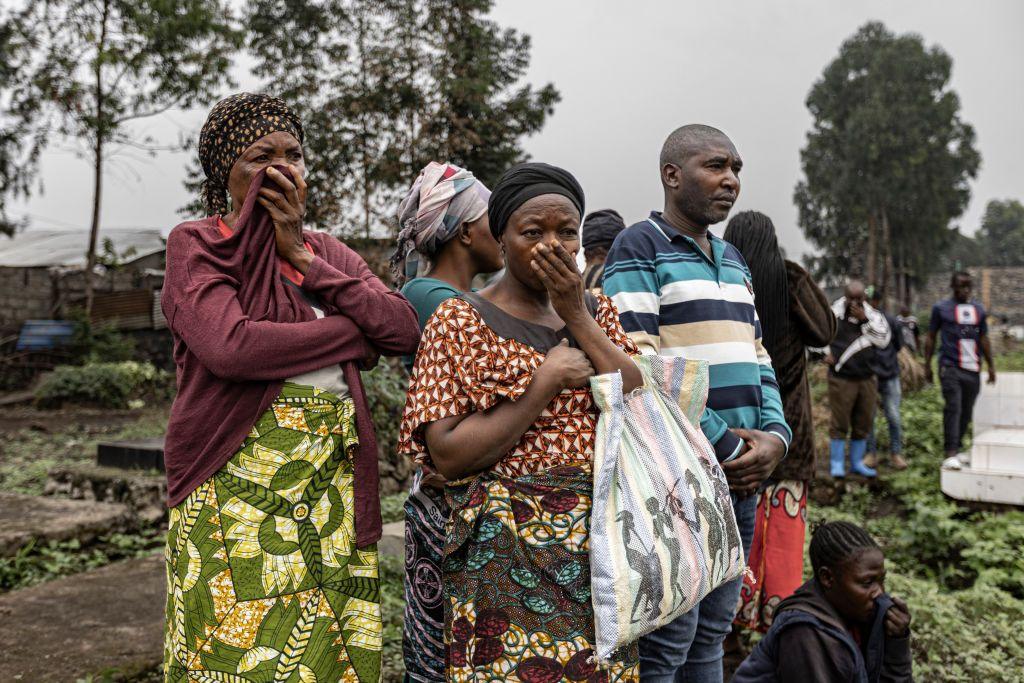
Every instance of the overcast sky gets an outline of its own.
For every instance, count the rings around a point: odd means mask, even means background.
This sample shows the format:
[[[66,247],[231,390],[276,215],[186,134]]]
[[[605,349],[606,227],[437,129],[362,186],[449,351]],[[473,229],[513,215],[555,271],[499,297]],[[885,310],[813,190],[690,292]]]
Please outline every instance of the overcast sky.
[[[954,58],[952,85],[961,98],[963,118],[974,126],[983,160],[968,210],[959,223],[965,233],[973,233],[990,198],[1024,198],[1024,138],[1019,127],[1024,104],[1024,43],[1018,34],[1024,23],[1024,3],[1017,0],[940,1],[752,0],[712,3],[687,0],[638,0],[626,3],[603,0],[498,0],[492,16],[500,23],[531,35],[533,43],[528,80],[537,85],[553,81],[563,97],[542,132],[524,142],[534,159],[561,165],[575,173],[586,190],[588,209],[615,207],[632,223],[661,205],[656,156],[666,135],[680,124],[698,122],[718,126],[732,137],[745,161],[740,199],[734,211],[756,208],[772,216],[786,250],[793,256],[809,249],[797,226],[792,194],[799,175],[799,153],[811,122],[803,100],[842,42],[867,20],[882,20],[892,31],[921,33],[928,45],[939,44]],[[105,180],[103,225],[113,227],[158,227],[166,231],[180,220],[175,211],[188,200],[182,183],[188,158],[183,154],[162,154],[155,159],[118,157]],[[41,174],[46,193],[13,207],[15,216],[28,213],[33,228],[87,227],[89,218],[92,180],[90,166],[66,149],[44,154]],[[146,123],[143,130],[166,139],[197,133],[206,111],[176,112]],[[242,88],[258,85],[241,66],[235,75]]]

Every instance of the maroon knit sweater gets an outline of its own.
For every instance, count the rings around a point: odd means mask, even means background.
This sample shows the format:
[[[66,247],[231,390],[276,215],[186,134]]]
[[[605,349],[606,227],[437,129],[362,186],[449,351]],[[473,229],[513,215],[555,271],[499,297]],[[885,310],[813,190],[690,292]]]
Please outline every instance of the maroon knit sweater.
[[[252,269],[270,271],[278,268],[273,239],[265,220],[242,221],[247,217],[244,208],[231,237],[220,234],[217,217],[183,223],[172,231],[167,242],[167,266],[161,304],[173,335],[178,389],[167,430],[165,453],[169,506],[175,506],[227,463],[243,442],[255,422],[279,394],[284,378],[341,363],[355,406],[359,446],[354,465],[356,542],[359,548],[376,542],[381,534],[377,448],[370,415],[359,373],[361,362],[377,354],[402,355],[415,353],[420,335],[415,311],[405,298],[382,283],[355,252],[325,233],[305,232],[305,239],[316,255],[300,286],[323,302],[327,316],[317,320],[307,304],[304,311],[278,291],[279,304],[265,294],[252,297],[247,278]],[[277,271],[256,276],[262,289],[284,287]],[[293,322],[275,322],[283,317]]]

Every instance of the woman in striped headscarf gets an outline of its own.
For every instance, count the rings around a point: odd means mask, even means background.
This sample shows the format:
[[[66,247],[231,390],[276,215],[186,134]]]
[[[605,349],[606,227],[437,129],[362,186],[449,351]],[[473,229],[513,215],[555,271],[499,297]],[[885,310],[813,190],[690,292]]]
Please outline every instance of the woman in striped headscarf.
[[[490,191],[467,170],[453,165],[432,162],[423,169],[399,207],[398,215],[401,231],[392,266],[399,283],[419,272],[425,275],[405,282],[402,292],[416,308],[421,330],[442,301],[470,290],[475,275],[498,271],[503,264],[500,248],[490,231],[487,208]],[[407,680],[422,683],[445,680],[444,627],[440,562],[444,541],[444,528],[449,512],[443,493],[444,480],[439,474],[419,468],[415,476],[409,498],[406,503],[406,557],[404,653]]]

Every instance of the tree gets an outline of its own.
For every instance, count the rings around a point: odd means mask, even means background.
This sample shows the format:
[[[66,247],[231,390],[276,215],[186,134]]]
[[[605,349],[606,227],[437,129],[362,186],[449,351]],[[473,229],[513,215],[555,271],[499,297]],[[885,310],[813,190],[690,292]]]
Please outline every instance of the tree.
[[[529,63],[529,39],[510,29],[504,31],[485,17],[492,0],[457,0],[448,4],[435,0],[257,0],[251,3],[246,18],[258,75],[266,79],[265,89],[284,98],[303,117],[310,190],[307,212],[311,223],[347,236],[368,235],[382,225],[397,229],[393,215],[400,194],[430,159],[449,160],[472,169],[483,181],[492,183],[510,165],[523,159],[522,138],[539,130],[559,97],[551,84],[537,90],[519,83]]]
[[[432,61],[431,74],[436,94],[429,103],[431,116],[424,126],[423,136],[432,143],[428,148],[434,157],[446,159],[470,169],[486,184],[493,185],[507,168],[526,159],[520,143],[522,138],[539,131],[561,97],[552,84],[535,91],[528,85],[514,88],[529,66],[530,38],[511,29],[502,30],[497,24],[484,18],[493,5],[493,0],[427,0],[426,36],[446,36],[439,44],[439,53]],[[431,159],[420,158],[421,166]]]
[[[38,112],[38,102],[19,97],[15,87],[0,87],[0,234],[12,235],[19,226],[18,222],[7,214],[6,199],[29,196],[36,173],[39,155],[43,141],[39,131],[32,128],[31,124]],[[30,27],[26,26],[18,14],[0,17],[0,84],[16,84],[26,65],[26,58],[32,37]]]
[[[988,203],[977,236],[987,266],[1007,266],[1024,265],[1024,206],[1017,200],[993,200]]]
[[[799,210],[799,222],[809,240],[824,252],[816,261],[820,275],[860,274],[906,302],[911,278],[923,275],[955,238],[948,224],[965,210],[970,196],[968,181],[975,176],[981,159],[975,148],[973,128],[960,119],[958,96],[948,87],[952,61],[940,47],[926,47],[921,37],[914,34],[895,35],[878,22],[869,22],[841,46],[838,57],[829,64],[811,90],[806,103],[815,121],[801,155],[804,178],[797,185],[794,198]]]
[[[150,136],[135,134],[130,124],[175,108],[186,108],[198,101],[208,101],[224,81],[232,53],[241,39],[233,25],[226,1],[217,0],[30,0],[18,14],[20,23],[35,33],[25,46],[30,52],[13,96],[18,107],[36,101],[41,111],[31,126],[44,142],[53,134],[81,144],[79,153],[93,165],[93,197],[89,244],[86,255],[86,312],[91,311],[93,292],[92,272],[95,267],[104,173],[111,156],[131,149],[152,153],[161,148]]]

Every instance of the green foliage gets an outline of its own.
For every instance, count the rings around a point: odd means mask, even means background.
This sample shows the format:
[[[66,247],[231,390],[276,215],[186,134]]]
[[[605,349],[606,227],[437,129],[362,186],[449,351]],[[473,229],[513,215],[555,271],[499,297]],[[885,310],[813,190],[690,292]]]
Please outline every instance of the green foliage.
[[[408,375],[398,359],[382,359],[372,371],[361,373],[381,453],[394,453],[397,447],[400,424],[405,403],[408,384]]]
[[[958,95],[948,87],[953,61],[940,47],[926,47],[919,34],[896,35],[877,22],[869,22],[848,39],[808,94],[807,106],[815,121],[801,154],[804,177],[797,185],[794,197],[804,235],[825,254],[814,263],[819,275],[837,278],[860,272],[891,290],[895,274],[924,274],[950,241],[949,221],[964,212],[970,196],[968,183],[976,174],[981,160],[975,148],[973,128],[960,119]]]
[[[404,505],[408,497],[406,491],[392,494],[381,496],[381,505],[382,519],[385,524],[395,522],[404,521],[405,516]]]
[[[18,102],[7,96],[4,85],[18,81],[29,67],[30,40],[21,17],[15,12],[8,13],[0,6],[0,235],[12,235],[21,225],[6,213],[6,201],[10,198],[26,197],[30,193],[44,136],[40,130],[33,128],[32,123],[39,110],[40,102],[31,100]]]
[[[105,362],[114,362],[131,360],[134,356],[135,344],[133,339],[123,334],[113,325],[92,323],[83,310],[77,310],[68,316],[74,323],[74,329],[69,348],[72,363]]]
[[[382,681],[403,681],[404,663],[402,652],[402,638],[404,610],[404,561],[400,558],[388,556],[380,556],[380,569],[383,628],[383,646]]]
[[[995,359],[998,372],[1024,372],[1024,349],[1001,354]]]
[[[87,252],[87,271],[96,263],[95,242],[98,235],[104,162],[113,154],[127,148],[152,153],[181,145],[159,146],[158,141],[131,128],[132,122],[210,100],[226,79],[232,51],[240,44],[241,35],[232,25],[232,14],[225,0],[55,0],[14,2],[5,25],[9,38],[0,38],[0,51],[6,43],[17,66],[0,81],[0,121],[16,128],[18,150],[32,162],[52,137],[79,143],[78,152],[92,163],[94,187],[90,245]],[[27,195],[35,163],[21,167],[16,189]],[[86,278],[87,307],[91,305],[92,279]],[[0,150],[0,174],[5,166],[5,153]]]
[[[984,265],[997,266],[1024,265],[1024,207],[1019,200],[992,200],[987,204],[980,228],[976,236],[984,256]]]
[[[35,404],[42,409],[52,409],[71,404],[120,409],[140,406],[147,400],[168,400],[173,392],[172,375],[146,362],[124,361],[113,363],[91,362],[81,366],[59,366],[40,383],[35,392]]]
[[[913,608],[912,641],[915,680],[934,682],[953,682],[998,681],[1013,683],[1024,681],[1024,632],[1018,626],[1024,622],[1024,603],[993,587],[980,584],[964,591],[950,591],[935,583],[890,571],[889,590],[903,597]]]
[[[513,30],[501,28],[486,17],[493,0],[255,0],[247,5],[244,20],[250,36],[249,47],[256,60],[255,74],[266,79],[265,89],[284,98],[300,114],[305,124],[309,193],[306,218],[312,223],[345,237],[366,236],[383,225],[397,230],[394,214],[399,199],[423,166],[430,160],[450,161],[468,167],[489,185],[509,166],[525,158],[520,140],[540,129],[559,97],[551,84],[538,89],[519,84],[529,65],[529,39]]]
[[[76,539],[60,542],[37,543],[31,542],[21,548],[14,556],[0,558],[0,594],[60,577],[96,568],[117,560],[138,557],[152,552],[164,542],[163,532],[154,528],[149,528],[137,533],[129,534],[115,533],[102,536],[86,548]]]
[[[1024,546],[1024,513],[1018,510],[1001,512],[979,511],[947,499],[941,492],[939,478],[942,452],[942,398],[935,386],[904,396],[902,411],[908,469],[902,472],[882,471],[881,491],[850,485],[836,506],[808,508],[810,520],[843,519],[865,526],[885,549],[889,590],[907,601],[913,612],[912,639],[916,681],[1024,681],[1024,635],[1018,627],[1024,617],[1024,560],[1019,549]]]
[[[527,86],[515,87],[529,65],[530,38],[511,29],[502,30],[495,22],[484,19],[493,6],[493,0],[427,0],[425,27],[429,42],[439,47],[439,52],[431,61],[430,72],[436,91],[427,101],[431,112],[420,134],[430,142],[416,166],[421,166],[431,159],[447,159],[470,169],[486,184],[492,187],[507,168],[525,159],[520,139],[539,131],[561,97],[551,83],[536,91]],[[445,36],[445,40],[437,42],[435,36]]]

